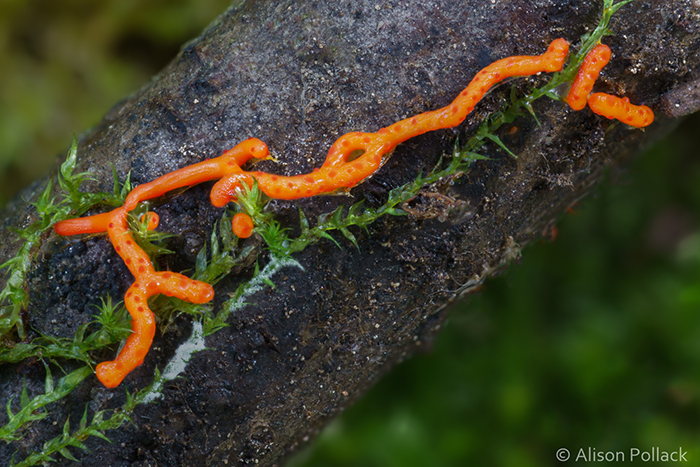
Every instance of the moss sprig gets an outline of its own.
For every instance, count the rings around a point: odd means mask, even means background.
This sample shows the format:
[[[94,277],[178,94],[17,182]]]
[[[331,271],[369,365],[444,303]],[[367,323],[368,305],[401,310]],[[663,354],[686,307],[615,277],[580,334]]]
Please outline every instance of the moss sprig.
[[[131,333],[130,319],[121,303],[113,304],[111,298],[107,297],[98,308],[98,312],[94,321],[79,326],[73,338],[61,338],[45,335],[41,335],[30,342],[22,342],[0,348],[0,363],[15,363],[20,362],[28,358],[59,359],[59,358],[80,361],[91,366],[95,363],[91,355],[94,351],[119,342]],[[93,329],[98,327],[88,334],[88,329]]]
[[[58,385],[54,385],[54,380],[48,364],[45,364],[46,373],[44,393],[36,396],[30,399],[27,393],[27,387],[24,385],[20,398],[20,410],[14,414],[11,408],[12,399],[9,400],[7,404],[8,423],[0,428],[0,439],[4,440],[8,442],[20,439],[19,430],[31,422],[37,421],[44,418],[49,414],[44,410],[44,407],[61,399],[70,393],[76,387],[88,376],[92,374],[93,370],[88,366],[82,367],[66,375],[60,379]]]
[[[26,277],[34,258],[34,253],[43,235],[57,222],[81,215],[91,208],[99,204],[120,205],[132,187],[128,181],[121,187],[116,180],[112,193],[103,192],[93,193],[80,191],[80,184],[92,178],[88,172],[74,173],[77,159],[77,141],[74,137],[65,161],[60,167],[58,175],[58,183],[61,190],[58,200],[54,194],[54,183],[51,178],[36,201],[29,203],[35,208],[38,219],[26,227],[14,230],[22,243],[15,257],[0,265],[0,271],[4,271],[6,278],[6,284],[0,292],[0,335],[11,340],[11,336],[14,331],[21,340],[25,339],[26,335],[20,312],[27,307],[29,297],[27,292]]]
[[[86,406],[77,431],[70,432],[70,418],[66,419],[61,434],[45,442],[40,451],[33,451],[19,463],[15,463],[15,455],[11,460],[10,467],[29,467],[40,464],[57,461],[53,456],[59,454],[70,461],[79,462],[67,448],[72,447],[84,450],[89,449],[82,443],[90,437],[97,437],[110,442],[105,433],[110,430],[117,429],[132,421],[131,416],[136,406],[142,402],[150,387],[150,385],[134,395],[126,393],[127,402],[119,409],[114,411],[107,411],[103,410],[96,412],[88,424],[88,410]],[[109,417],[105,418],[110,413]]]

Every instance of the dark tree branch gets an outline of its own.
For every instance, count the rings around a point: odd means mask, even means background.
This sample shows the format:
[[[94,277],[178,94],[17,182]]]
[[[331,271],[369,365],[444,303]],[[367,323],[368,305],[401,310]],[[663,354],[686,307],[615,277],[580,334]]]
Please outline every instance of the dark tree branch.
[[[433,337],[444,320],[446,305],[512,260],[524,245],[548,230],[560,213],[587,194],[608,169],[623,162],[669,130],[676,122],[668,117],[698,110],[697,77],[700,73],[700,18],[696,1],[638,2],[619,11],[610,25],[615,34],[605,39],[615,53],[598,84],[601,90],[624,95],[657,111],[657,122],[645,131],[633,130],[548,99],[535,104],[541,127],[529,117],[518,118],[500,137],[519,158],[511,158],[493,145],[485,148],[493,160],[478,162],[468,174],[435,187],[434,194],[425,194],[416,216],[380,219],[366,232],[356,231],[360,249],[341,238],[342,249],[325,240],[294,256],[304,269],[286,267],[272,278],[277,288],[266,288],[248,298],[250,305],[235,312],[226,328],[206,339],[208,350],[197,352],[181,378],[167,383],[161,402],[137,407],[133,425],[107,433],[113,444],[92,437],[85,441],[91,452],[73,452],[86,465],[274,465],[297,448],[392,367]],[[262,169],[295,175],[320,166],[332,141],[348,131],[372,131],[405,117],[448,104],[482,67],[504,56],[542,53],[553,38],[564,37],[573,44],[598,21],[601,2],[551,0],[499,2],[467,1],[327,1],[305,2],[252,0],[228,12],[191,44],[152,82],[113,108],[99,125],[79,139],[79,168],[95,175],[87,190],[111,190],[113,163],[122,179],[131,170],[133,182],[141,184],[180,167],[214,156],[252,135],[265,141],[280,163],[263,162]],[[92,306],[106,294],[120,298],[132,279],[106,238],[60,238],[52,234],[40,246],[30,277],[31,303],[26,315],[31,331],[68,337],[95,312]],[[297,202],[274,201],[269,205],[286,227],[298,227],[298,205],[311,217],[363,198],[370,205],[380,204],[389,190],[433,168],[440,155],[450,151],[458,134],[463,142],[509,95],[507,84],[489,95],[458,129],[427,134],[401,145],[377,175],[351,192],[355,198],[322,196]],[[169,246],[177,252],[163,265],[174,270],[189,269],[222,212],[209,205],[206,185],[169,199],[159,207],[163,229],[178,234]],[[88,403],[90,411],[118,408],[125,402],[124,389],[109,390],[90,378],[61,405],[51,407],[49,418],[33,424],[24,440],[0,448],[0,462],[6,463],[17,449],[18,459],[59,433],[68,414],[76,424]],[[162,369],[191,331],[188,319],[181,319],[163,335],[158,334],[149,358],[123,383],[132,393],[150,383],[156,367]],[[19,244],[10,230],[34,215],[29,203],[45,184],[45,179],[30,187],[4,211],[2,259],[13,257]],[[37,361],[3,368],[2,401],[19,392],[25,379],[30,388],[43,388],[44,366]],[[249,267],[216,287],[218,305],[253,271]],[[514,81],[524,92],[544,78]],[[466,207],[457,213],[446,210],[446,199]],[[262,266],[269,260],[264,253],[258,259]]]

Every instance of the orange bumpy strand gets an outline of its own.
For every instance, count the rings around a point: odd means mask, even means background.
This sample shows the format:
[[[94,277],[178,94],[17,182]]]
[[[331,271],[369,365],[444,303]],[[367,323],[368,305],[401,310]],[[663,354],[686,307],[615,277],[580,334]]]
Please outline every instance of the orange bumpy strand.
[[[164,294],[192,303],[206,303],[215,296],[212,286],[204,282],[192,280],[181,274],[170,272],[156,272],[149,257],[135,242],[129,230],[127,220],[128,212],[125,207],[112,210],[107,232],[115,249],[135,277],[135,281],[126,293],[124,303],[132,318],[132,332],[115,361],[101,362],[96,368],[97,377],[107,387],[117,387],[126,375],[142,363],[152,343],[155,332],[155,318],[147,303],[150,296]]]
[[[107,230],[107,226],[110,220],[111,213],[109,212],[86,217],[64,220],[54,225],[54,230],[57,234],[65,236],[80,234],[88,234],[106,232]]]
[[[332,145],[322,166],[307,175],[283,176],[257,171],[243,171],[241,166],[252,158],[267,158],[269,154],[266,144],[254,138],[243,141],[219,157],[176,170],[135,188],[127,197],[123,206],[107,213],[59,222],[53,228],[61,235],[107,232],[114,247],[136,280],[125,295],[125,305],[132,317],[133,332],[115,360],[98,364],[96,374],[106,387],[116,387],[129,372],[141,364],[151,345],[155,331],[155,318],[147,304],[148,298],[157,294],[166,294],[193,303],[204,303],[213,299],[214,291],[210,285],[173,272],[157,272],[146,254],[135,242],[128,228],[127,216],[140,202],[157,197],[176,189],[218,179],[211,192],[210,198],[213,206],[222,207],[234,199],[243,182],[252,186],[255,179],[263,192],[273,198],[294,199],[351,188],[376,172],[396,145],[418,135],[434,130],[453,127],[461,123],[491,87],[507,78],[561,70],[568,52],[568,43],[562,38],[552,42],[544,54],[537,56],[517,56],[499,60],[480,71],[454,101],[445,107],[408,118],[372,133],[354,132],[343,135]],[[653,121],[653,113],[646,107],[632,106],[629,101],[598,93],[591,95],[588,101],[594,112],[637,126],[645,126]],[[574,108],[587,97],[598,74],[610,57],[609,47],[597,46],[585,60],[566,101]],[[246,213],[237,213],[232,220],[232,230],[238,237],[245,238],[251,235],[254,228],[253,220]],[[157,228],[158,215],[148,212],[148,229]],[[356,151],[362,153],[359,157],[349,160]]]
[[[586,56],[572,84],[566,100],[570,107],[574,110],[582,110],[585,106],[594,84],[603,68],[610,60],[612,52],[608,46],[603,44],[598,44]]]
[[[234,174],[218,182],[212,190],[211,197],[214,205],[221,206],[234,199],[241,182],[251,183],[251,176],[256,179],[261,190],[271,197],[281,199],[296,199],[350,188],[374,174],[386,160],[386,156],[398,144],[411,138],[434,130],[454,127],[462,122],[491,87],[509,77],[531,75],[543,72],[561,71],[568,51],[569,44],[563,39],[555,39],[544,54],[537,56],[516,56],[498,60],[480,71],[454,101],[446,107],[414,116],[397,122],[374,133],[354,132],[341,136],[331,147],[323,165],[312,173],[293,176],[281,176],[258,171]],[[357,150],[364,153],[350,162],[350,155]]]
[[[589,106],[594,113],[612,119],[617,119],[631,126],[638,127],[645,127],[651,124],[654,120],[654,116],[653,112],[649,107],[630,104],[629,99],[625,97],[621,98],[603,93],[594,93],[589,96],[588,102]]]
[[[230,174],[242,173],[241,166],[252,158],[266,158],[270,153],[265,143],[256,138],[249,138],[217,158],[211,159],[185,167],[164,175],[151,182],[140,185],[130,192],[126,199],[124,206],[129,211],[133,210],[140,201],[155,198],[175,189],[193,185],[206,181],[219,179]]]

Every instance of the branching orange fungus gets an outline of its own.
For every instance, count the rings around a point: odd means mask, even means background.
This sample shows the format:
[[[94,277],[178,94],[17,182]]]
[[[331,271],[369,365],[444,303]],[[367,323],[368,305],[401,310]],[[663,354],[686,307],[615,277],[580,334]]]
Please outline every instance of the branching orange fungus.
[[[107,232],[116,251],[124,261],[136,280],[125,294],[125,305],[132,318],[132,334],[114,361],[100,363],[96,369],[98,379],[107,387],[116,387],[128,373],[141,364],[152,343],[155,332],[155,318],[147,303],[149,297],[159,294],[173,296],[190,303],[206,303],[214,297],[213,287],[206,283],[193,280],[179,273],[155,271],[149,257],[136,243],[128,228],[127,216],[140,202],[160,196],[172,190],[210,180],[218,179],[228,174],[241,171],[240,166],[253,157],[263,158],[268,156],[267,147],[261,140],[250,138],[217,158],[205,161],[174,171],[148,183],[140,185],[128,195],[123,206],[107,213],[59,222],[53,228],[60,235]],[[157,226],[158,218],[154,213],[148,213],[149,229]]]
[[[245,171],[240,167],[252,158],[266,158],[269,154],[266,144],[255,138],[245,140],[219,157],[192,165],[164,175],[153,181],[136,187],[127,197],[123,206],[110,212],[56,223],[55,230],[58,234],[67,235],[107,232],[116,251],[124,261],[136,280],[125,294],[125,305],[131,316],[133,332],[115,360],[97,365],[97,377],[107,387],[116,387],[129,372],[141,364],[151,345],[155,331],[155,318],[147,303],[149,297],[158,294],[173,296],[192,303],[204,303],[213,299],[214,291],[209,284],[193,280],[177,273],[156,271],[147,255],[134,241],[127,224],[127,216],[140,202],[160,196],[169,191],[207,181],[220,179],[213,187],[210,197],[213,206],[222,207],[235,199],[242,182],[252,186],[254,179],[265,194],[277,199],[295,199],[351,188],[375,173],[385,161],[396,145],[418,135],[439,129],[450,128],[460,124],[491,87],[507,78],[562,70],[569,46],[565,39],[555,39],[544,54],[537,56],[515,56],[499,60],[481,70],[451,104],[438,110],[423,113],[397,122],[374,133],[353,132],[343,135],[332,145],[322,166],[311,173],[293,176],[276,175],[258,171]],[[254,227],[252,219],[246,213],[238,213],[232,221],[233,232],[240,237],[250,236]],[[149,229],[157,227],[158,219],[154,213],[148,213]],[[362,152],[360,156],[350,161],[351,153]]]

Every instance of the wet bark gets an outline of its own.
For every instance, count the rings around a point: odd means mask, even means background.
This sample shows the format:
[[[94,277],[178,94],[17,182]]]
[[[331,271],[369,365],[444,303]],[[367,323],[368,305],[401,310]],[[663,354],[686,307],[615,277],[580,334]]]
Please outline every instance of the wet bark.
[[[589,193],[610,169],[618,166],[675,126],[673,117],[700,109],[696,86],[700,72],[700,13],[697,1],[679,0],[660,2],[639,0],[621,9],[610,25],[615,34],[605,39],[615,54],[598,83],[600,90],[622,95],[656,109],[657,121],[645,132],[614,124],[585,110],[575,113],[561,103],[543,99],[534,105],[541,126],[525,115],[499,133],[502,140],[519,157],[513,158],[492,144],[484,149],[491,160],[477,162],[469,173],[429,188],[408,207],[413,215],[380,219],[366,231],[355,230],[359,249],[339,235],[342,248],[324,240],[294,256],[304,269],[287,267],[271,278],[277,287],[259,290],[229,321],[230,326],[207,338],[207,350],[196,353],[181,378],[167,383],[161,402],[138,406],[131,425],[107,433],[111,445],[95,437],[85,441],[90,452],[72,451],[85,465],[276,465],[314,435],[394,365],[427,344],[438,331],[450,303],[516,258],[524,245],[548,232],[562,211]],[[113,163],[122,182],[128,171],[136,184],[218,154],[251,135],[266,141],[278,162],[261,162],[261,169],[295,175],[320,166],[332,141],[348,131],[372,131],[410,115],[447,105],[482,67],[504,56],[542,53],[553,38],[564,37],[573,44],[598,21],[601,2],[551,0],[498,2],[438,0],[306,2],[252,0],[225,13],[146,86],[114,107],[98,126],[80,137],[78,170],[89,170],[96,178],[83,189],[111,191]],[[121,297],[133,279],[105,237],[63,238],[50,234],[37,251],[29,282],[30,304],[25,316],[30,332],[67,337],[92,317],[101,296]],[[299,230],[298,207],[310,218],[364,198],[369,206],[381,205],[389,190],[432,168],[458,137],[463,141],[509,98],[509,84],[489,94],[459,128],[426,134],[401,145],[378,174],[352,191],[352,198],[333,196],[270,203],[270,209],[288,228]],[[59,433],[68,414],[76,425],[87,404],[90,412],[122,406],[126,389],[133,392],[152,382],[155,367],[162,369],[191,331],[190,319],[182,318],[157,338],[147,360],[117,390],[105,389],[92,377],[62,402],[49,407],[49,417],[32,425],[22,441],[0,446],[0,462],[6,463],[15,451],[19,460]],[[193,268],[196,253],[204,244],[221,212],[208,203],[208,184],[165,199],[157,208],[163,229],[177,234],[168,245],[174,252],[160,266],[179,271]],[[31,204],[47,181],[40,179],[4,210],[1,261],[13,256],[19,244],[10,227],[26,225],[35,215]],[[3,404],[26,383],[32,393],[41,392],[45,374],[40,361],[3,366],[0,389]],[[216,307],[252,275],[252,265],[216,286]],[[546,76],[513,81],[520,92],[545,82]],[[262,267],[269,259],[263,250],[257,260]],[[246,244],[260,244],[254,236]]]

